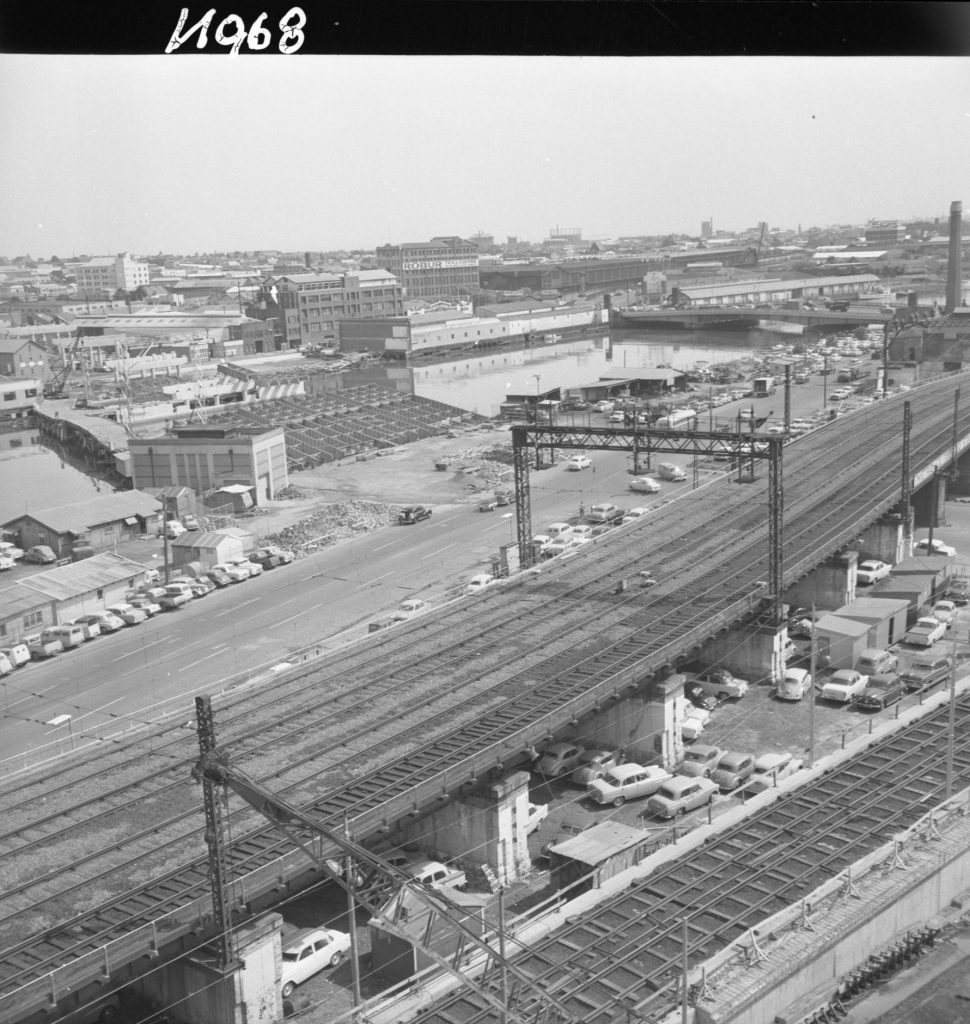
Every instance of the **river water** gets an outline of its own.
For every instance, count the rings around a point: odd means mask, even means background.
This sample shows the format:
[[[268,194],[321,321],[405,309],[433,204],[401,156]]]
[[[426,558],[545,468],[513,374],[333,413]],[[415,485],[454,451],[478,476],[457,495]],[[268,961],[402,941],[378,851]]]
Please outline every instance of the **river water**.
[[[496,415],[507,396],[591,384],[605,376],[635,375],[636,370],[664,365],[680,370],[693,370],[699,362],[712,364],[764,358],[774,345],[799,341],[799,336],[758,331],[742,332],[690,331],[624,331],[589,339],[477,356],[469,355],[446,362],[414,365],[413,372],[414,393],[487,416]],[[67,504],[110,491],[111,486],[85,473],[80,465],[35,442],[37,431],[2,435],[0,453],[0,524],[31,510]]]
[[[448,362],[414,365],[413,374],[415,394],[487,416],[496,416],[507,395],[533,395],[559,387],[568,388],[593,384],[603,377],[635,376],[637,370],[665,366],[684,371],[694,370],[698,363],[716,364],[737,361],[758,361],[770,355],[773,346],[799,341],[801,336],[760,331],[736,332],[696,331],[615,331],[609,336],[520,350],[460,358]]]

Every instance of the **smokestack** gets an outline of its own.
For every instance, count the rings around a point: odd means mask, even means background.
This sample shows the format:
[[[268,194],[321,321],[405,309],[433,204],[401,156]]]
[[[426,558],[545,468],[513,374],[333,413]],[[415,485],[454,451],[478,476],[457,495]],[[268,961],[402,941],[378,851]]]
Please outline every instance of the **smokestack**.
[[[950,208],[949,233],[949,248],[945,308],[944,313],[951,313],[960,305],[961,299],[962,274],[961,259],[962,233],[962,203],[958,201],[953,201]]]
[[[305,251],[304,257],[305,267],[309,269],[311,268],[311,254],[309,251]]]

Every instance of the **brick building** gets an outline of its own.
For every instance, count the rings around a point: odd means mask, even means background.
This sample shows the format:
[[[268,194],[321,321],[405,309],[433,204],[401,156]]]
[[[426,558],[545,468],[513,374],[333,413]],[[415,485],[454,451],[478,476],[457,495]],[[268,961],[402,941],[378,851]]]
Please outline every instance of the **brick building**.
[[[376,250],[376,261],[400,281],[407,299],[434,299],[472,293],[479,289],[479,251],[475,242],[455,236],[437,236],[429,241],[380,246]]]

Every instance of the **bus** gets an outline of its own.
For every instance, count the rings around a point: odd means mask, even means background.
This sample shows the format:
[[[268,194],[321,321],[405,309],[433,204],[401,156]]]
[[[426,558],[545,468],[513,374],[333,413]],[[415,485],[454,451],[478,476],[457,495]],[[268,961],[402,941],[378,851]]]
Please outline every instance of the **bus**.
[[[697,429],[697,412],[689,408],[671,410],[669,414],[656,420],[653,425],[656,430],[674,430],[687,431]]]

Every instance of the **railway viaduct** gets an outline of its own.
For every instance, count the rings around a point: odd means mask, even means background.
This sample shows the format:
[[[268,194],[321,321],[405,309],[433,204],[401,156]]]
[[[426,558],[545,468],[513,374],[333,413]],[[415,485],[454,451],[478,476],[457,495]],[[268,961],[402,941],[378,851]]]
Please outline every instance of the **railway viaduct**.
[[[233,695],[215,706],[226,742],[250,771],[331,826],[346,824],[363,841],[407,833],[408,822],[441,825],[437,848],[449,854],[447,831],[463,849],[476,844],[483,861],[510,878],[525,855],[521,789],[511,794],[499,780],[527,763],[526,751],[596,716],[599,733],[640,755],[669,761],[677,755],[669,667],[765,610],[768,566],[765,477],[742,488],[727,477],[565,561],[516,577],[473,602],[462,602],[276,680],[272,693]],[[178,961],[212,935],[211,897],[198,794],[186,778],[196,755],[192,737],[176,727],[150,742],[141,736],[17,785],[2,800],[7,824],[0,848],[0,1023],[42,1019],[85,994],[129,983],[161,963]],[[970,417],[954,398],[966,374],[954,374],[857,411],[784,447],[783,585],[791,587],[874,528],[897,538],[905,527],[884,518],[906,493],[915,494],[970,445]],[[245,808],[233,809],[232,904],[242,924],[316,876]],[[901,480],[901,427],[910,416],[909,481]],[[784,633],[770,622],[762,629],[767,651],[776,652]],[[664,566],[664,577],[656,587],[640,588],[638,573]],[[469,807],[491,823],[481,834],[469,835]],[[321,840],[318,851],[326,857],[338,852]]]

